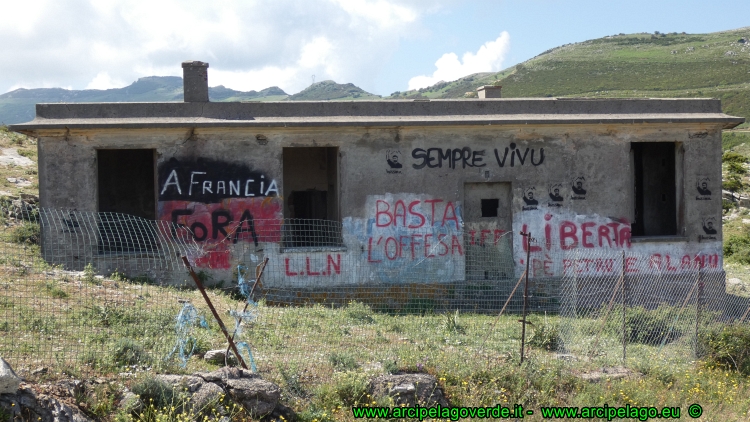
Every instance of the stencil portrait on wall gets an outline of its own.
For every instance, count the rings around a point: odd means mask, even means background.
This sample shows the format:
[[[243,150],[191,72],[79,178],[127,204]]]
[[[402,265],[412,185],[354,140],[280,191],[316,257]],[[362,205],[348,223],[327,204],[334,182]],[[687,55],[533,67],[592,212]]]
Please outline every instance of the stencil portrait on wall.
[[[698,194],[696,197],[696,200],[711,200],[711,196],[712,192],[709,188],[710,184],[710,179],[707,177],[699,177],[696,183],[696,187]]]
[[[703,218],[703,230],[706,234],[710,235],[714,235],[718,233],[715,227],[716,219],[717,218],[711,217],[707,218]]]
[[[549,197],[551,201],[548,205],[551,207],[561,207],[563,199],[562,194],[562,183],[554,183],[549,186]]]
[[[522,199],[526,205],[521,208],[525,211],[530,210],[536,210],[539,203],[536,197],[536,187],[529,187],[524,190]]]
[[[390,168],[385,171],[390,174],[400,174],[403,167],[401,160],[401,152],[398,150],[390,150],[390,149],[386,151],[386,161],[389,167]]]
[[[578,176],[572,180],[571,188],[573,193],[571,196],[571,199],[585,199],[587,191],[585,188],[585,180],[584,176]]]

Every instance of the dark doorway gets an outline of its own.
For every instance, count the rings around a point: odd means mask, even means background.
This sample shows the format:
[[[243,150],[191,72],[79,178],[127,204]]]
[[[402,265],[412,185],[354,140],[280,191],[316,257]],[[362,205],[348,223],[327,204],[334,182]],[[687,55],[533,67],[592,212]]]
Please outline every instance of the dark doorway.
[[[342,244],[339,216],[338,185],[338,147],[299,147],[299,148],[283,148],[283,180],[285,227],[284,245],[288,247],[327,246],[338,246]]]
[[[156,210],[154,170],[154,149],[119,149],[115,150],[97,150],[98,176],[98,191],[99,227],[99,252],[134,252],[155,250],[156,235],[153,229],[153,223],[144,220],[156,220]]]
[[[676,144],[667,142],[651,143],[631,143],[634,161],[634,173],[635,219],[631,228],[633,236],[660,236],[677,234],[677,215],[676,208],[677,200],[676,196],[675,155]]]

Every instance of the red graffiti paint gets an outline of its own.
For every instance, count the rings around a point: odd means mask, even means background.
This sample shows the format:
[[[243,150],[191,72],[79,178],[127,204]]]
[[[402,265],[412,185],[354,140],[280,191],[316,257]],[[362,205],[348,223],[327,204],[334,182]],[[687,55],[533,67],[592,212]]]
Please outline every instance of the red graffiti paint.
[[[432,226],[439,220],[441,227],[451,222],[454,224],[448,226],[456,229],[460,228],[460,217],[453,202],[440,199],[418,200],[411,201],[407,206],[405,201],[400,199],[396,200],[392,203],[386,200],[378,199],[375,203],[375,226],[379,228],[386,227],[405,227],[411,229],[418,229],[427,226]],[[441,216],[436,215],[436,205],[446,202]]]
[[[287,277],[308,276],[316,277],[321,276],[329,276],[340,275],[342,270],[342,265],[341,254],[326,254],[323,264],[321,255],[303,255],[288,257],[284,257],[285,274]]]
[[[281,237],[281,224],[283,216],[281,198],[275,197],[257,198],[231,198],[218,203],[203,204],[198,202],[180,201],[164,201],[159,203],[159,219],[172,222],[190,229],[196,241],[208,243],[217,243],[227,241],[234,243],[239,241],[250,242],[279,242]]]
[[[196,267],[202,268],[215,269],[226,269],[230,268],[230,251],[226,250],[219,250],[215,251],[208,251],[202,256],[196,259],[195,262]]]

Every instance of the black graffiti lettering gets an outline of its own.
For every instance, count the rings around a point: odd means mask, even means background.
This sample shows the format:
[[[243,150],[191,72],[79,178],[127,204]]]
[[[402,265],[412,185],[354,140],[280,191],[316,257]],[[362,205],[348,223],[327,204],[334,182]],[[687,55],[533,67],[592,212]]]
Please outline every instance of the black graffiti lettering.
[[[464,147],[462,151],[462,159],[463,163],[462,164],[462,168],[466,168],[466,166],[473,167],[472,164],[467,160],[470,160],[472,155],[472,150],[468,147]]]
[[[534,152],[535,152],[532,148],[531,153],[531,161],[532,165],[537,166],[543,163],[544,159],[544,148],[540,148],[540,159],[538,163],[534,161]]]
[[[417,148],[412,151],[412,157],[417,160],[421,159],[423,161],[420,163],[416,164],[412,164],[413,169],[421,169],[428,165],[428,153],[424,151],[426,150],[419,148]]]
[[[498,164],[500,167],[504,167],[504,166],[506,162],[509,149],[507,146],[505,149],[504,155],[502,160],[500,160],[497,149],[494,149],[495,156]]]
[[[219,231],[225,238],[229,236],[224,228],[231,223],[231,215],[229,211],[223,210],[217,210],[212,213],[212,238],[217,239]],[[223,217],[223,221],[219,220]]]
[[[250,233],[252,237],[255,246],[258,246],[258,239],[257,234],[255,230],[253,217],[249,210],[245,210],[241,216],[240,220],[234,235],[233,243],[237,243],[242,232],[243,233]],[[247,228],[245,228],[245,223],[247,223]]]
[[[517,149],[516,152],[518,156],[520,165],[523,165],[525,162],[527,155],[528,157],[529,151],[531,149],[527,148],[522,158],[522,155],[521,157],[520,149]]]
[[[436,150],[438,153],[438,162],[437,167],[442,167],[442,161],[444,160],[448,161],[450,167],[451,155],[451,149],[446,149],[444,154],[441,148],[431,148],[431,150]]]
[[[451,162],[448,164],[450,164],[450,168],[455,169],[455,168],[457,161],[461,160],[462,158],[462,149],[454,149],[452,150],[446,150],[452,152]]]
[[[193,234],[195,242],[196,241],[205,241],[208,235],[208,231],[205,225],[199,222],[194,222],[190,227],[191,230]],[[199,237],[197,233],[197,228],[201,230],[201,234]]]
[[[179,218],[183,216],[193,215],[193,210],[187,209],[181,209],[183,210],[177,209],[179,210],[173,210],[171,218],[172,224],[171,230],[172,238],[175,239],[177,238],[176,227],[187,228],[187,226],[178,222]]]
[[[472,161],[471,166],[474,167],[482,167],[486,166],[486,163],[481,163],[485,154],[485,150],[480,150],[476,151],[473,151],[472,156]]]
[[[415,169],[421,169],[425,167],[434,168],[442,168],[445,161],[450,169],[456,169],[460,163],[461,168],[474,167],[485,167],[487,164],[483,162],[486,151],[482,150],[472,151],[471,147],[453,148],[454,149],[430,148],[426,149],[416,148],[412,151],[412,156],[417,162],[411,165]],[[535,166],[542,164],[544,160],[544,148],[539,148],[539,162],[535,160],[537,150],[532,148],[525,148],[525,152],[518,148],[515,143],[511,143],[509,147],[505,147],[501,157],[500,151],[495,147],[494,153],[498,166],[502,168],[508,163],[508,156],[510,152],[510,167],[515,167],[517,157],[519,166],[524,166],[529,159],[529,154],[531,163]]]

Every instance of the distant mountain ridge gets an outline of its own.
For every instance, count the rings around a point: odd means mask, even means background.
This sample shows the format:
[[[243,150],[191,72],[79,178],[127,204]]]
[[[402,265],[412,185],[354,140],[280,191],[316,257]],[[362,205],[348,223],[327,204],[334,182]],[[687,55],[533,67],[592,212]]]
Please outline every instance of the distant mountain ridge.
[[[183,83],[181,77],[161,76],[150,76],[141,78],[127,87],[102,90],[69,90],[58,88],[19,89],[0,95],[0,123],[9,124],[18,123],[32,120],[35,116],[35,104],[40,103],[73,102],[158,102],[183,101]],[[221,86],[209,87],[209,100],[214,101],[275,101],[287,99],[288,94],[278,87],[274,86],[258,91],[238,91]]]

